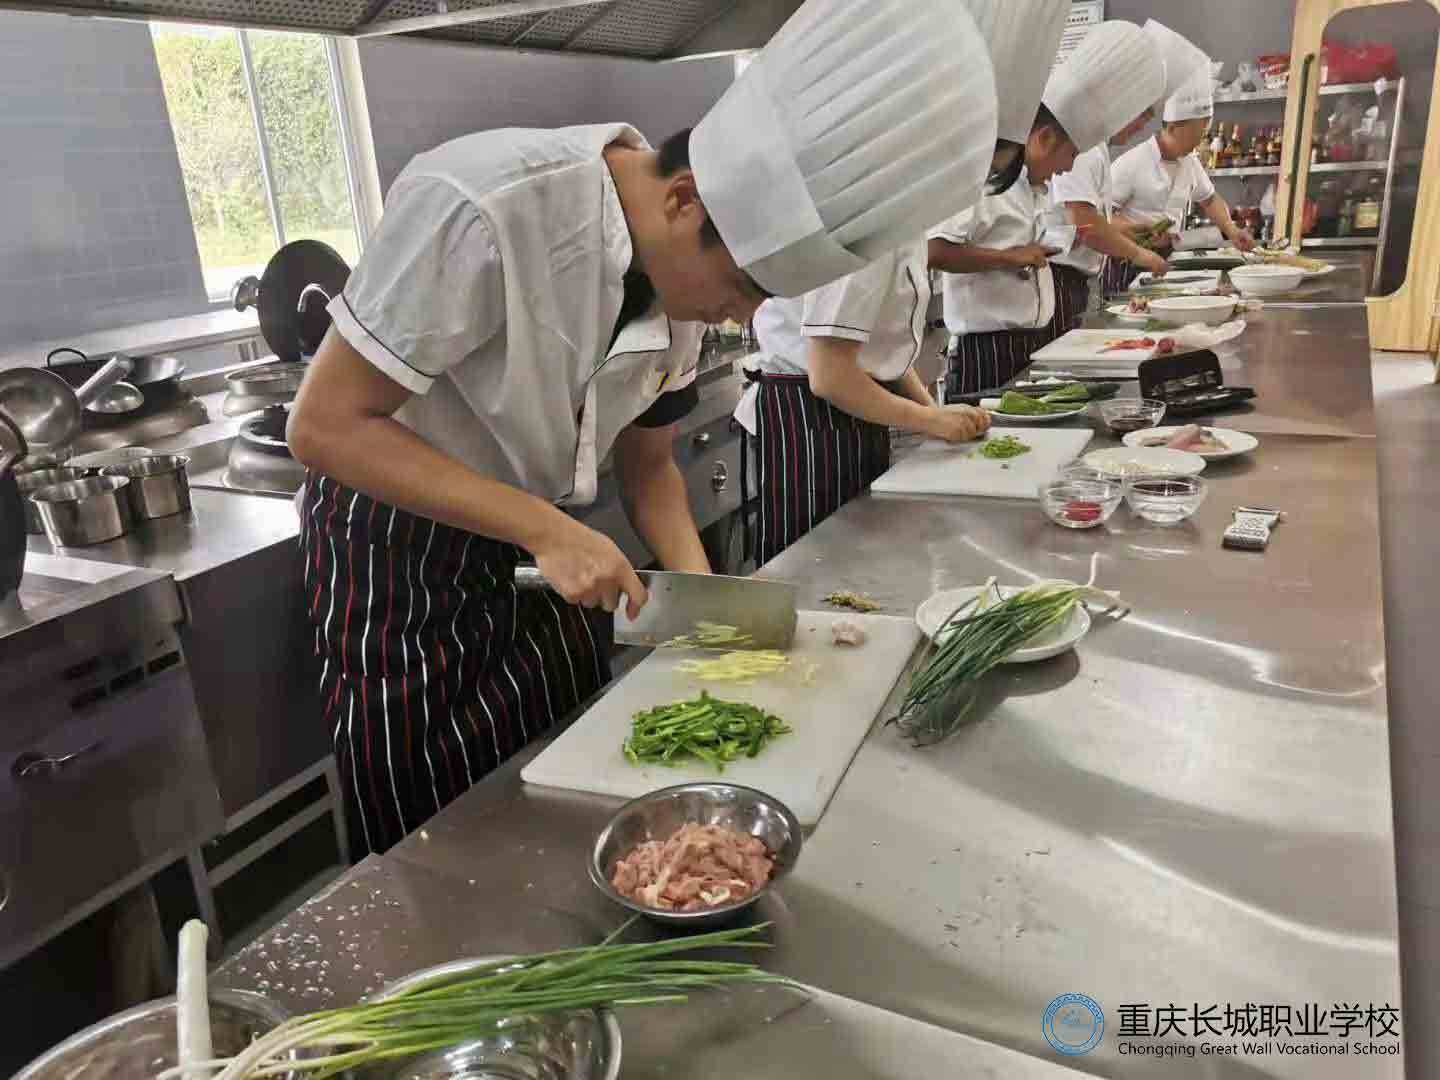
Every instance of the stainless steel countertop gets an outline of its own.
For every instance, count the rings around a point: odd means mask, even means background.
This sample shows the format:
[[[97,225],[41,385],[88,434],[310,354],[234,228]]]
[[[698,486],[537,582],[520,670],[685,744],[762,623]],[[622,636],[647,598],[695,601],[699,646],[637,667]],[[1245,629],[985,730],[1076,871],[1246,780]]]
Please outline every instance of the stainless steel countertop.
[[[1374,436],[1376,429],[1371,381],[1368,337],[1364,309],[1337,307],[1302,309],[1269,306],[1246,316],[1247,328],[1241,336],[1215,349],[1227,385],[1253,387],[1258,398],[1244,406],[1198,421],[1263,435],[1268,433],[1321,435]],[[1112,329],[1127,335],[1134,329],[1104,314],[1088,318],[1085,325]]]
[[[1121,512],[1106,529],[1074,533],[1054,528],[1031,503],[973,499],[858,498],[764,570],[800,584],[806,607],[837,586],[872,592],[893,613],[905,613],[936,589],[997,577],[1006,582],[1086,575],[1091,554],[1100,553],[1100,581],[1135,607],[1123,621],[1101,620],[1075,653],[992,675],[974,722],[942,745],[918,751],[882,725],[870,733],[792,875],[759,906],[779,945],[765,963],[824,990],[1053,1061],[1039,1026],[1047,1002],[1065,991],[1094,995],[1114,1022],[1119,1004],[1401,1003],[1373,439],[1265,434],[1253,458],[1206,469],[1211,497],[1192,523],[1170,530],[1142,525]],[[345,913],[346,925],[289,923],[299,939],[257,942],[226,967],[227,980],[256,987],[272,961],[292,980],[309,960],[350,967],[369,984],[453,956],[591,942],[623,920],[585,880],[585,852],[616,801],[528,787],[517,776],[532,747],[376,862],[396,882]],[[1287,364],[1333,367],[1336,379],[1295,413],[1296,423],[1364,426],[1338,384],[1364,382],[1363,310],[1283,314],[1254,373],[1290,386]],[[1402,1058],[1270,1057],[1167,1059],[1119,1055],[1111,1030],[1098,1051],[1066,1064],[1110,1076],[1402,1076]],[[1276,505],[1288,513],[1266,554],[1223,551],[1218,544],[1232,505]],[[1285,344],[1304,328],[1317,347],[1302,360]],[[339,888],[364,890],[374,871],[367,863]],[[348,981],[324,999],[349,1000],[365,988]]]
[[[93,561],[161,571],[172,575],[180,583],[283,542],[294,542],[299,530],[299,520],[292,501],[235,493],[192,490],[192,511],[145,523],[131,533],[111,542],[74,549],[59,549],[59,553]],[[29,552],[45,554],[56,552],[45,536],[29,536]]]

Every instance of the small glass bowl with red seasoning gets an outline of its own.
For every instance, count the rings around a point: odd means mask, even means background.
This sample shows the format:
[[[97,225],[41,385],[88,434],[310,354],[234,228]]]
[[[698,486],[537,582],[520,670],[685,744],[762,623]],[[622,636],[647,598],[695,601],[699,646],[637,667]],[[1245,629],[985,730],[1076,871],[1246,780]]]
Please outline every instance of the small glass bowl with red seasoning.
[[[1063,475],[1041,486],[1039,493],[1042,508],[1051,521],[1063,527],[1073,529],[1088,529],[1104,524],[1114,513],[1123,499],[1124,491],[1122,484],[1111,479]]]

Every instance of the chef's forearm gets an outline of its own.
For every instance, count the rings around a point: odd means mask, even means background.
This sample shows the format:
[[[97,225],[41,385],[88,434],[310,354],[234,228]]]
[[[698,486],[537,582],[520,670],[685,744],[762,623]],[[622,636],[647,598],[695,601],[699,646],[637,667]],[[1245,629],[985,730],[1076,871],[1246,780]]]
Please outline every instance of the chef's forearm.
[[[937,402],[915,368],[911,367],[898,382],[898,392],[904,397],[916,403],[926,407],[937,407]]]
[[[531,552],[542,550],[577,524],[552,505],[517,488],[482,475],[425,441],[391,416],[411,395],[377,369],[332,329],[314,360],[293,406],[286,433],[292,454],[309,468],[394,507],[473,533],[518,545]]]
[[[1008,249],[997,249],[968,244],[960,244],[938,238],[931,238],[928,242],[928,263],[930,269],[953,273],[978,273],[1013,268],[1014,262]]]
[[[1217,194],[1199,205],[1210,221],[1219,228],[1225,238],[1233,241],[1234,237],[1240,230],[1231,217],[1231,212],[1227,202]]]
[[[1084,229],[1080,243],[1104,254],[1132,262],[1145,257],[1144,250],[1136,243],[1127,229],[1108,220],[1089,203],[1066,203],[1075,226]]]
[[[935,412],[935,404],[924,405],[908,397],[893,393],[880,384],[859,366],[858,357],[860,346],[858,342],[829,338],[810,338],[807,345],[807,364],[810,387],[815,394],[849,415],[879,425],[924,433]]]
[[[672,571],[708,573],[711,568],[690,509],[685,481],[673,457],[674,424],[662,428],[648,429],[633,426],[621,434],[615,448],[615,461],[625,508],[630,522],[662,567]]]

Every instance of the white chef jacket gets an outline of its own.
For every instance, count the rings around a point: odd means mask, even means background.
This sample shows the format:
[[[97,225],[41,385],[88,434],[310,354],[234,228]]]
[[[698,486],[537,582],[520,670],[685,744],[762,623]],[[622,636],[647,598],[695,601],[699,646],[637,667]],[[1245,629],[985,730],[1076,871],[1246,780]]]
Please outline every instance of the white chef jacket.
[[[1167,215],[1180,229],[1195,204],[1203,203],[1215,195],[1214,185],[1196,154],[1192,153],[1174,162],[1164,161],[1156,136],[1124,153],[1114,164],[1112,174],[1112,196],[1114,210],[1142,223],[1151,223]]]
[[[1054,316],[1055,304],[1053,274],[1048,264],[1029,273],[1006,269],[973,274],[943,273],[942,278],[944,320],[951,333],[958,335],[1017,329],[1036,329],[1046,326]],[[1017,248],[1038,242],[1043,230],[1042,216],[1051,206],[1048,188],[1032,188],[1025,170],[1006,192],[982,198],[972,210],[957,216],[931,232],[931,236],[952,242],[1001,249]]]
[[[615,124],[552,130],[508,129],[467,135],[414,158],[389,192],[382,223],[344,289],[329,305],[336,330],[378,369],[413,393],[394,417],[435,446],[483,474],[554,502],[585,505],[595,498],[598,466],[620,433],[664,393],[684,388],[695,380],[703,324],[671,322],[655,303],[647,314],[630,322],[610,347],[633,252],[628,227],[603,151],[611,142],[646,149],[644,138],[629,125]]]
[[[878,381],[889,382],[903,377],[917,361],[925,335],[930,292],[926,243],[922,240],[877,259],[860,271],[797,298],[773,298],[757,311],[752,324],[761,350],[746,366],[767,374],[802,375],[808,374],[808,342],[817,337],[835,338],[861,343],[858,366]],[[751,385],[741,399],[734,416],[752,435],[756,433],[756,402],[759,386]]]
[[[1094,207],[1101,216],[1108,219],[1112,216],[1112,163],[1108,145],[1101,144],[1078,156],[1072,171],[1053,177],[1049,186],[1054,207],[1063,209],[1067,203],[1075,202],[1084,203]],[[1103,253],[1081,242],[1077,242],[1070,251],[1052,258],[1052,263],[1071,267],[1092,278],[1101,274],[1105,257]]]

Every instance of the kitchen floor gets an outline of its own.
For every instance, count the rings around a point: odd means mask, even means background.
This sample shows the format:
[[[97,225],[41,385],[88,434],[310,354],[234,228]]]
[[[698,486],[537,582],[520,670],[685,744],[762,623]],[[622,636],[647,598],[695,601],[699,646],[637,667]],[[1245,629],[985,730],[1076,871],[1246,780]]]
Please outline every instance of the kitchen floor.
[[[1372,366],[1377,418],[1391,750],[1404,1005],[1409,1020],[1406,1037],[1407,1075],[1419,1077],[1440,1075],[1440,1032],[1425,1020],[1440,1009],[1440,857],[1440,803],[1427,788],[1440,768],[1440,726],[1434,722],[1440,691],[1440,580],[1434,567],[1440,533],[1440,385],[1435,385],[1435,367],[1428,358],[1412,354],[1374,353]]]

